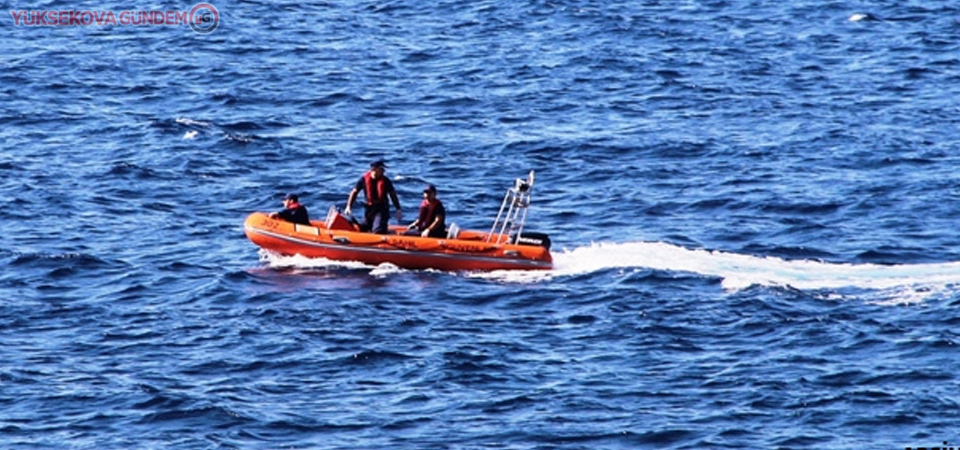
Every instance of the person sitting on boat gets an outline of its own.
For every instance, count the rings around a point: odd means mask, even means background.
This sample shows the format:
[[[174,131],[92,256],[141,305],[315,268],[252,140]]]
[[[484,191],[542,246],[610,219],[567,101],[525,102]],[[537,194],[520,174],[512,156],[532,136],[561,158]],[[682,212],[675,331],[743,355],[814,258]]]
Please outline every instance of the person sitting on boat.
[[[364,220],[360,228],[365,231],[371,231],[378,234],[386,234],[388,230],[388,224],[390,213],[388,198],[392,201],[396,208],[396,216],[399,223],[402,219],[402,209],[392,182],[385,176],[384,172],[386,167],[384,161],[378,160],[370,164],[370,170],[359,179],[349,195],[344,213],[348,216],[352,215],[352,205],[360,190],[364,192],[366,198]]]
[[[271,212],[270,217],[276,219],[278,218],[293,223],[306,225],[310,225],[309,216],[307,208],[299,203],[298,195],[293,193],[289,193],[284,196],[283,201],[284,209],[278,212],[272,213]]]
[[[431,184],[426,187],[423,192],[424,199],[420,206],[419,216],[417,220],[408,226],[408,230],[415,230],[423,237],[436,237],[441,238],[446,236],[445,217],[445,209],[443,204],[437,197],[437,191],[435,186]]]

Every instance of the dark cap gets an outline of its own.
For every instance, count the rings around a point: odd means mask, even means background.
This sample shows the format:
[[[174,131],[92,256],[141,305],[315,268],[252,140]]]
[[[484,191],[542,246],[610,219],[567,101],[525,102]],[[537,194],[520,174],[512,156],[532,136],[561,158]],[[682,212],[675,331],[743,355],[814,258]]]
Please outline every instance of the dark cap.
[[[436,187],[434,185],[430,184],[428,184],[423,191],[424,193],[429,192],[431,192],[436,193],[437,191]]]
[[[299,201],[298,199],[298,195],[294,193],[287,193],[283,198],[283,200],[288,200]]]
[[[371,168],[386,168],[385,162],[382,160],[377,160],[373,162],[370,165]]]

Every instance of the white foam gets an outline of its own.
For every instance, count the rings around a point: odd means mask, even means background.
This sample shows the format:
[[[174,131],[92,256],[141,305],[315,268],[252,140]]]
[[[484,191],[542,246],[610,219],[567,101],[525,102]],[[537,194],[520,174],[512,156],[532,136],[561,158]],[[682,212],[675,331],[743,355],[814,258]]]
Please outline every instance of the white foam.
[[[789,286],[800,289],[834,289],[848,287],[871,289],[889,289],[897,287],[920,285],[944,285],[960,283],[960,262],[906,265],[889,265],[830,263],[812,260],[793,260],[686,248],[666,243],[635,242],[618,244],[594,244],[555,254],[555,271],[558,275],[573,274],[618,267],[639,267],[651,269],[694,273],[723,278],[724,288],[739,289],[754,285],[777,286]]]
[[[331,268],[368,269],[372,269],[375,267],[356,261],[340,261],[323,258],[309,258],[301,255],[285,256],[261,249],[259,253],[260,260],[275,268],[298,268],[302,269]]]
[[[388,263],[383,263],[376,267],[371,270],[370,275],[380,278],[384,278],[397,273],[405,272],[405,270],[398,267],[398,266]]]
[[[262,249],[259,252],[260,260],[275,268],[316,269],[329,268],[358,269],[369,270],[370,275],[380,278],[384,278],[397,273],[407,272],[405,270],[393,264],[385,263],[375,266],[356,261],[347,261],[333,260],[325,258],[311,258],[300,255],[287,256],[278,254]]]
[[[689,248],[661,242],[631,242],[627,243],[596,243],[553,253],[554,270],[519,271],[509,270],[466,274],[472,278],[480,278],[514,283],[536,283],[612,269],[647,269],[695,274],[700,276],[720,278],[723,289],[735,291],[754,286],[787,287],[803,290],[836,290],[850,288],[880,291],[881,301],[893,303],[916,302],[944,292],[960,283],[960,262],[889,265],[833,263],[814,260],[795,260]],[[371,275],[380,277],[403,271],[395,266],[386,264],[376,267],[359,263],[306,258],[301,256],[285,257],[263,252],[261,258],[274,266],[315,267],[339,267],[371,269]]]
[[[208,127],[211,125],[209,122],[199,121],[184,117],[180,117],[175,120],[175,122],[184,125],[199,126],[204,127]]]
[[[788,287],[805,290],[833,290],[845,288],[894,291],[902,291],[902,295],[890,295],[896,300],[916,294],[918,299],[960,283],[960,262],[905,265],[851,264],[833,263],[811,260],[794,260],[688,248],[661,242],[632,242],[628,243],[597,243],[554,253],[554,271],[500,271],[472,276],[512,282],[536,282],[618,268],[648,269],[691,273],[703,276],[721,278],[724,290],[740,290],[752,286]]]

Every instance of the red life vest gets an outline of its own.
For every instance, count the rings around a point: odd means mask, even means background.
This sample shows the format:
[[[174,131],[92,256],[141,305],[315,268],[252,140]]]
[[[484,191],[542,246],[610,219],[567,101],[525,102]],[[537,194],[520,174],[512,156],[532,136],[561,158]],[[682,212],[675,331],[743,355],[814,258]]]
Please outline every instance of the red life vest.
[[[386,203],[386,177],[381,177],[376,180],[376,189],[374,189],[374,181],[371,175],[371,172],[367,172],[364,176],[366,204],[371,205],[383,203]]]
[[[420,207],[418,222],[418,228],[421,230],[428,228],[432,223],[435,218],[435,211],[436,207],[439,203],[439,201],[435,201],[431,203],[428,199],[424,199],[421,204]]]

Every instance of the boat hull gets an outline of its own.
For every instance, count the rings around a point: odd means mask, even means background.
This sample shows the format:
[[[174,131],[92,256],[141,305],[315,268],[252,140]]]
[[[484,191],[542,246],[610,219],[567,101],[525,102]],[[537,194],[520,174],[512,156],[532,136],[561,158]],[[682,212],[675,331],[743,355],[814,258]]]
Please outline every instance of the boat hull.
[[[499,244],[487,241],[487,233],[472,231],[462,231],[457,239],[431,238],[403,235],[401,229],[393,227],[390,234],[383,235],[361,232],[352,229],[329,228],[325,222],[313,221],[311,226],[298,225],[270,217],[263,213],[253,213],[245,220],[244,229],[248,239],[260,247],[284,255],[300,255],[312,258],[324,258],[340,261],[356,261],[371,265],[386,263],[409,269],[434,269],[448,271],[537,270],[552,269],[552,258],[548,249],[541,246],[529,245]]]

